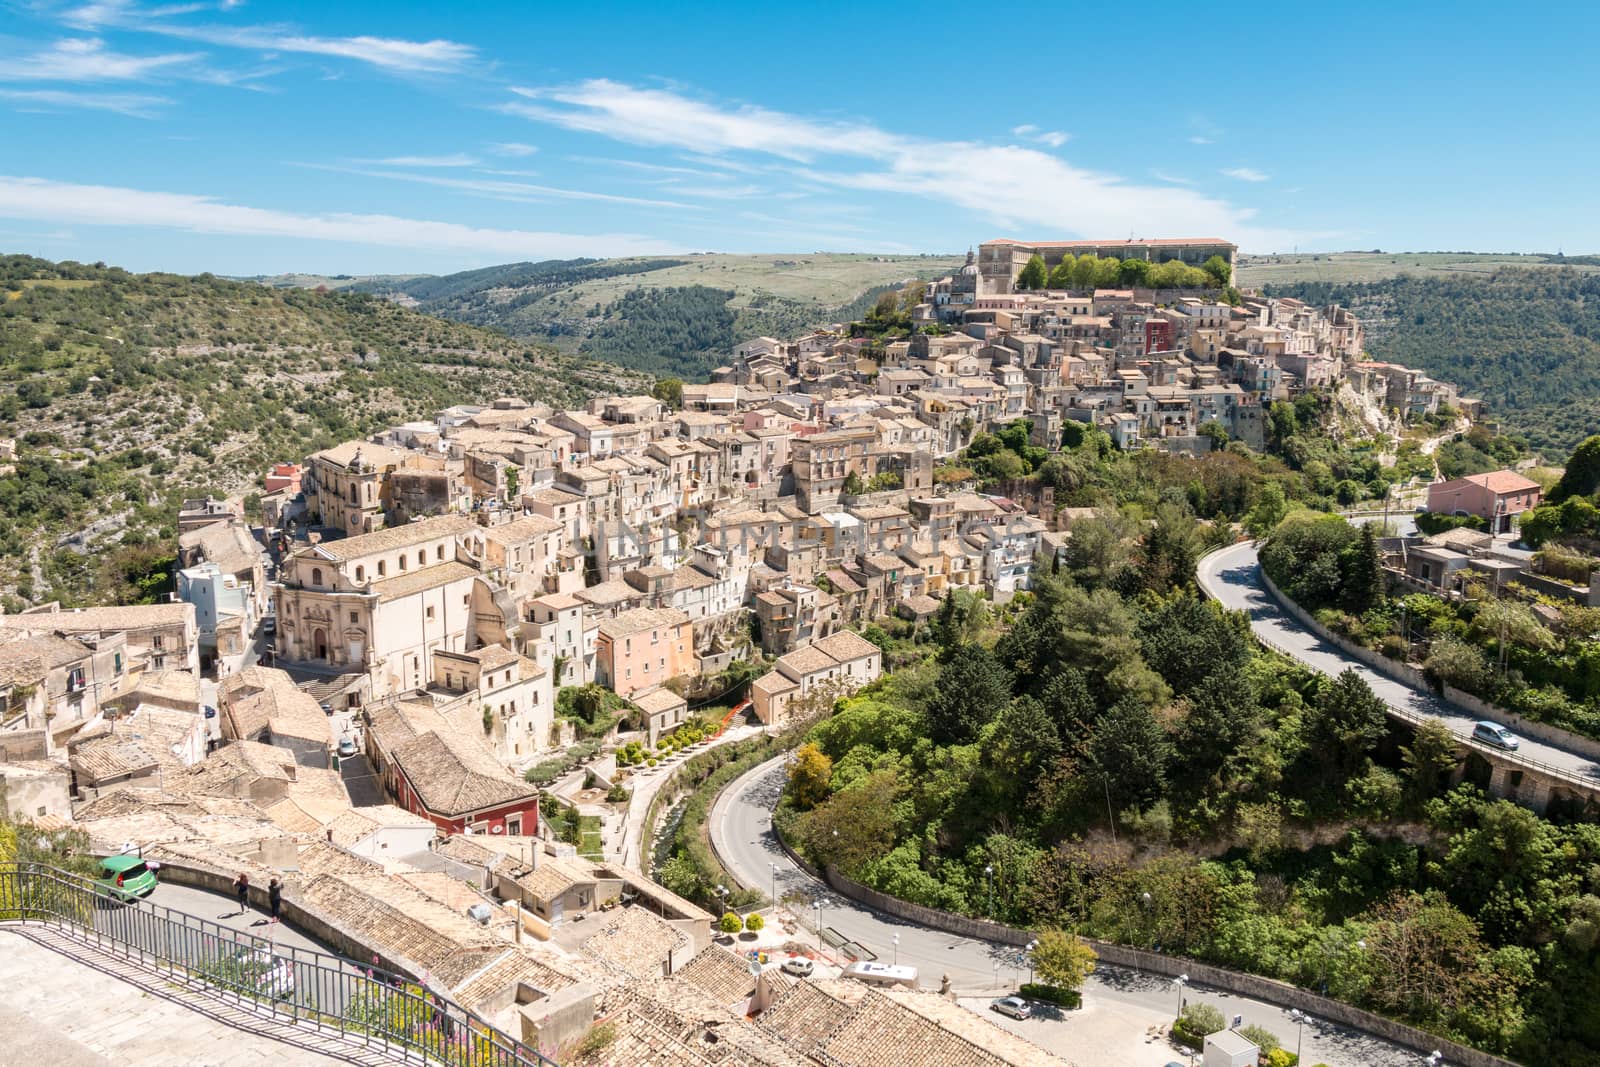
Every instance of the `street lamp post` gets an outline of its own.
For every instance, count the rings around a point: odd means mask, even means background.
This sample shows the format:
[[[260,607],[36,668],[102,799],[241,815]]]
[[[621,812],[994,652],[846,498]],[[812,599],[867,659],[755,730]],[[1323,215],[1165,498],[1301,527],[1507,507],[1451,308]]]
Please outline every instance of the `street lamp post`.
[[[898,932],[892,935],[893,955],[894,965],[898,966],[898,947],[900,939]]]
[[[769,867],[771,871],[773,892],[772,890],[772,900],[775,907],[779,904],[777,885],[778,867],[776,863],[769,863]]]
[[[814,901],[812,906],[815,912],[815,927],[818,943],[819,953],[822,949],[823,943],[821,935],[821,925],[824,902],[821,897]]]
[[[1293,1008],[1290,1013],[1290,1018],[1297,1023],[1296,1063],[1300,1062],[1303,1036],[1303,1026],[1310,1018],[1306,1013]]]
[[[1027,959],[1029,976],[1029,985],[1033,984],[1034,978],[1034,961],[1031,953],[1036,949],[1038,942],[1036,939],[1029,941],[1025,947],[1025,954]]]
[[[1178,1010],[1177,1015],[1181,1018],[1183,1011],[1183,994],[1184,988],[1189,980],[1188,974],[1182,974],[1172,980],[1178,991]]]
[[[986,917],[992,921],[993,917],[993,869],[992,865],[985,865],[984,872],[986,876],[987,892],[987,910]]]
[[[1435,1050],[1426,1057],[1426,1063],[1431,1067],[1442,1067],[1443,1061],[1442,1053],[1438,1050]]]

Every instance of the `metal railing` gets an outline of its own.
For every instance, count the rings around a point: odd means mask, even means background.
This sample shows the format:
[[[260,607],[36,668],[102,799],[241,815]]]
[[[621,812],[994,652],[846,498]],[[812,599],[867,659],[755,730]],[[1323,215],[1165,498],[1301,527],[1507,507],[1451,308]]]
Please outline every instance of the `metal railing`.
[[[276,1020],[395,1052],[401,1061],[462,1067],[557,1067],[556,1063],[499,1030],[474,1013],[405,976],[323,952],[286,945],[146,901],[124,902],[105,886],[66,871],[35,864],[0,864],[0,922],[38,923],[165,975],[179,985],[223,995]]]
[[[1262,579],[1262,584],[1281,623],[1291,627],[1299,625],[1347,660],[1379,673],[1415,694],[1423,702],[1432,704],[1441,709],[1435,712],[1412,710],[1384,700],[1384,704],[1390,716],[1415,724],[1446,719],[1473,716],[1467,710],[1451,706],[1444,698],[1361,660],[1350,660],[1337,646],[1327,642],[1323,636],[1299,620],[1287,609],[1281,594],[1271,587],[1257,559],[1252,564]],[[1588,793],[1600,793],[1600,777],[1587,775],[1515,752],[1487,745],[1468,736],[1456,734],[1457,742],[1490,762],[1522,767],[1546,776],[1562,780]],[[1304,659],[1300,653],[1272,639],[1264,630],[1266,619],[1251,618],[1251,635],[1261,646],[1319,673],[1327,673]],[[1222,546],[1202,554],[1201,559],[1237,547],[1237,543]],[[1197,568],[1197,585],[1204,594],[1221,603],[1221,599],[1199,580]]]

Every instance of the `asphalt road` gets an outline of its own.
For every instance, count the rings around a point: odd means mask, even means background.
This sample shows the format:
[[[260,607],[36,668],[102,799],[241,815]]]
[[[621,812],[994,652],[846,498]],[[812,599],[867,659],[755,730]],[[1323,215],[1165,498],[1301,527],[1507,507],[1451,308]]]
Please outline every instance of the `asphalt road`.
[[[708,821],[714,846],[733,877],[742,884],[782,899],[801,920],[801,940],[814,941],[818,914],[832,956],[838,953],[831,945],[841,939],[859,945],[881,962],[917,967],[923,988],[936,988],[947,974],[955,991],[966,996],[995,996],[1011,992],[1029,976],[1019,948],[963,937],[909,923],[842,898],[792,863],[772,833],[770,815],[782,789],[784,766],[782,756],[757,767],[733,782],[715,801]],[[1125,969],[1102,966],[1085,984],[1085,1001],[1125,1006],[1146,1026],[1163,1025],[1175,1017],[1179,990],[1168,978]],[[1304,1027],[1304,1063],[1326,1062],[1339,1067],[1396,1067],[1418,1063],[1418,1054],[1365,1034],[1318,1021]],[[1184,997],[1213,1003],[1229,1016],[1243,1015],[1245,1024],[1260,1024],[1292,1043],[1297,1028],[1284,1008],[1191,984]],[[1070,1040],[1071,1014],[1053,1020],[1046,1014],[1017,1026],[995,1016],[995,1020],[1072,1059]],[[820,913],[810,905],[823,901]]]
[[[1471,733],[1475,718],[1422,689],[1412,687],[1348,657],[1310,631],[1281,608],[1262,582],[1256,544],[1242,543],[1204,557],[1197,568],[1197,582],[1206,593],[1227,608],[1246,612],[1257,637],[1302,663],[1325,674],[1335,675],[1346,669],[1355,669],[1378,697],[1397,710],[1436,717],[1463,739]],[[1600,786],[1600,765],[1580,753],[1555,744],[1523,737],[1515,756],[1553,767]]]

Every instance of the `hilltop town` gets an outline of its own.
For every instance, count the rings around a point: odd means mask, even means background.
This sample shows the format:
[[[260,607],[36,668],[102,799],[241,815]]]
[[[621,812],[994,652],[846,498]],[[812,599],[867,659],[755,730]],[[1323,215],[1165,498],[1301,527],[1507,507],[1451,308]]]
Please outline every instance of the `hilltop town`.
[[[280,876],[297,914],[434,987],[535,1048],[567,1050],[569,1063],[710,1062],[713,1042],[753,1063],[868,1064],[861,1050],[891,1035],[941,1048],[947,1063],[1060,1062],[928,990],[873,991],[842,979],[797,983],[775,966],[781,950],[806,938],[793,921],[768,935],[769,967],[713,942],[718,914],[658,884],[649,857],[655,798],[685,754],[792,727],[886,673],[882,623],[915,633],[961,592],[1004,605],[1065,554],[1082,509],[1058,506],[1053,489],[1017,478],[979,479],[963,462],[977,439],[1010,432],[1047,456],[1094,432],[1117,448],[1199,458],[1232,442],[1266,450],[1274,402],[1341,389],[1390,419],[1471,420],[1482,404],[1412,369],[1365,359],[1362,324],[1346,309],[1232,291],[1229,280],[1153,289],[1164,264],[1232,272],[1236,247],[1212,240],[983,244],[956,273],[887,296],[864,324],[740,342],[705,383],[662,381],[651,394],[597,397],[567,409],[513,397],[466,405],[275,464],[263,474],[256,522],[237,498],[188,500],[178,516],[176,594],[166,603],[68,610],[51,603],[0,616],[0,767],[8,812],[50,831],[81,830],[104,851],[130,843],[188,883],[217,889],[243,870],[259,885]],[[1075,287],[1071,268],[1088,260],[1142,265],[1091,268],[1135,283]],[[600,1017],[614,1028],[605,1044],[573,1052]]]

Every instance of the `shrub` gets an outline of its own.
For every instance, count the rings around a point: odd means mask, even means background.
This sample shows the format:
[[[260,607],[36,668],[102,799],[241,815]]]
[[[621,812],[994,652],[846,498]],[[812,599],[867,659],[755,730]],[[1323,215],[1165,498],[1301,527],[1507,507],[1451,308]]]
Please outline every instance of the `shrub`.
[[[1182,1014],[1172,1025],[1172,1035],[1181,1042],[1196,1048],[1203,1048],[1205,1036],[1226,1029],[1226,1021],[1221,1010],[1212,1005],[1204,1003],[1193,1003],[1186,1006]]]
[[[1238,1030],[1239,1034],[1256,1045],[1263,1054],[1269,1054],[1275,1050],[1281,1050],[1281,1043],[1277,1036],[1263,1027],[1253,1024],[1242,1027]]]
[[[718,927],[724,933],[732,934],[737,933],[743,929],[743,920],[735,913],[730,911],[724,913],[719,922]]]
[[[631,792],[619,784],[614,784],[608,791],[606,795],[606,800],[611,803],[625,803],[631,798]]]
[[[1294,1067],[1298,1062],[1298,1057],[1284,1048],[1276,1048],[1266,1053],[1264,1060],[1266,1067]]]
[[[1060,1006],[1069,1009],[1078,1009],[1081,1005],[1081,995],[1078,991],[1066,989],[1041,983],[1023,983],[1019,991],[1023,997]]]
[[[763,929],[765,924],[763,916],[758,912],[751,914],[745,918],[744,923],[745,929],[753,933],[758,933]]]

